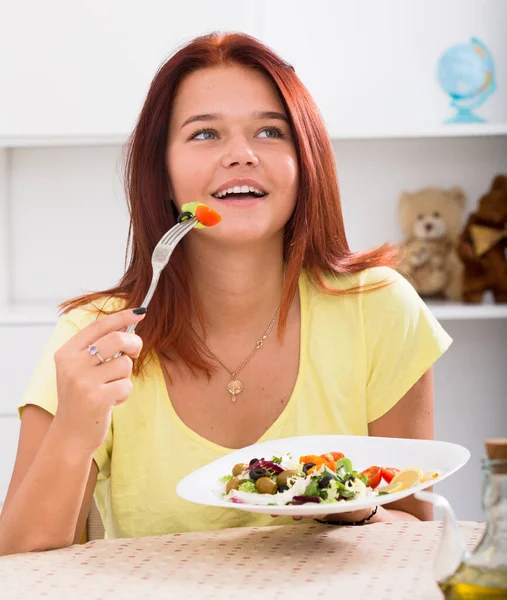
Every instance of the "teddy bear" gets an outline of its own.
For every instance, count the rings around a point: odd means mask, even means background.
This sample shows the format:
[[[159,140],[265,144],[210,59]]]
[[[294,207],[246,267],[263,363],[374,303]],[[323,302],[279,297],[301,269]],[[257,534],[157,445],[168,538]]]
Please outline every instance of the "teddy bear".
[[[493,180],[490,190],[480,198],[477,210],[470,214],[464,229],[459,237],[458,246],[458,253],[464,265],[463,300],[468,303],[480,303],[486,290],[491,291],[496,302],[500,303],[507,302],[507,175],[497,175]]]
[[[412,192],[402,192],[399,201],[399,218],[402,230],[407,237],[401,245],[402,259],[400,270],[422,297],[443,298],[456,301],[461,299],[463,266],[456,251],[456,240],[462,225],[466,199],[463,190],[457,186],[447,189],[435,187],[428,187]]]

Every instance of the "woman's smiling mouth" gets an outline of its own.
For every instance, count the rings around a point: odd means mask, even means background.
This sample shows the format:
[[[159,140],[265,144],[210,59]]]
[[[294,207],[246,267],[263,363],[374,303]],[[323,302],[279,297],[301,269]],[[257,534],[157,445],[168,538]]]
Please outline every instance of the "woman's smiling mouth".
[[[267,196],[268,194],[258,182],[250,180],[241,180],[231,180],[222,185],[212,196],[221,202],[230,205],[251,206]]]

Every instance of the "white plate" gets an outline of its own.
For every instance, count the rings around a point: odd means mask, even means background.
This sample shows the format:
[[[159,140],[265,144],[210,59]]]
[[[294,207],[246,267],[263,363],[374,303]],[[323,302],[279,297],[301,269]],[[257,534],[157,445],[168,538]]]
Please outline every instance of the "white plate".
[[[184,478],[178,483],[176,491],[181,498],[198,504],[275,515],[305,516],[310,515],[323,515],[345,512],[388,503],[407,497],[422,489],[437,484],[466,464],[470,457],[470,452],[465,448],[456,444],[438,441],[358,436],[321,435],[284,438],[252,445],[235,451],[195,471]],[[254,458],[269,458],[290,452],[296,460],[303,455],[320,454],[334,451],[341,452],[352,461],[354,469],[361,471],[373,465],[400,468],[418,466],[424,471],[440,471],[440,477],[397,493],[329,504],[308,503],[303,505],[267,506],[233,503],[221,497],[225,487],[219,478],[231,473],[233,466],[238,463],[247,463]]]

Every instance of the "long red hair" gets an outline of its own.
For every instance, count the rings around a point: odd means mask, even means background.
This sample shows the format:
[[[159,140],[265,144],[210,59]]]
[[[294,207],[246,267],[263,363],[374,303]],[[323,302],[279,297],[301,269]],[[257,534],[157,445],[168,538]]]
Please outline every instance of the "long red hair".
[[[290,304],[296,292],[301,271],[305,270],[311,282],[325,293],[337,293],[326,285],[323,277],[325,273],[351,274],[374,266],[393,265],[396,259],[395,249],[386,246],[363,253],[351,253],[345,233],[333,151],[321,116],[312,98],[290,65],[257,40],[244,34],[213,34],[195,39],[175,53],[158,71],[152,82],[135,128],[128,141],[125,174],[125,188],[130,211],[129,244],[131,248],[129,263],[118,285],[107,290],[81,296],[64,302],[61,307],[63,313],[109,296],[124,299],[128,308],[140,306],[151,281],[151,254],[160,237],[176,222],[175,209],[169,201],[169,181],[165,161],[169,120],[177,87],[185,76],[199,69],[234,64],[257,69],[267,75],[277,88],[290,120],[299,164],[299,188],[295,211],[286,226],[284,237],[285,284],[281,302],[279,333],[283,333]],[[181,246],[177,248],[161,277],[147,316],[137,328],[144,342],[143,351],[133,371],[139,373],[153,350],[169,358],[179,357],[193,370],[203,370],[209,375],[213,367],[209,358],[191,327],[189,315],[196,314],[203,317]]]

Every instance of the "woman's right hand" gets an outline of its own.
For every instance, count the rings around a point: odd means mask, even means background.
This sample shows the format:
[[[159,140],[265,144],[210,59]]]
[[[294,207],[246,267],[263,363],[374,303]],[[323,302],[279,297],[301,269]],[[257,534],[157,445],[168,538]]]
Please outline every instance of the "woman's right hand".
[[[98,319],[80,331],[55,353],[55,358],[58,397],[58,408],[52,425],[66,435],[77,452],[91,455],[104,441],[109,430],[114,406],[126,402],[132,391],[133,385],[130,379],[133,365],[132,359],[138,357],[142,348],[142,340],[138,335],[121,331],[132,324],[140,322],[145,315],[136,315],[130,308]],[[96,344],[100,356],[106,360],[121,351],[124,355],[102,363],[98,356],[90,354],[88,347]]]

